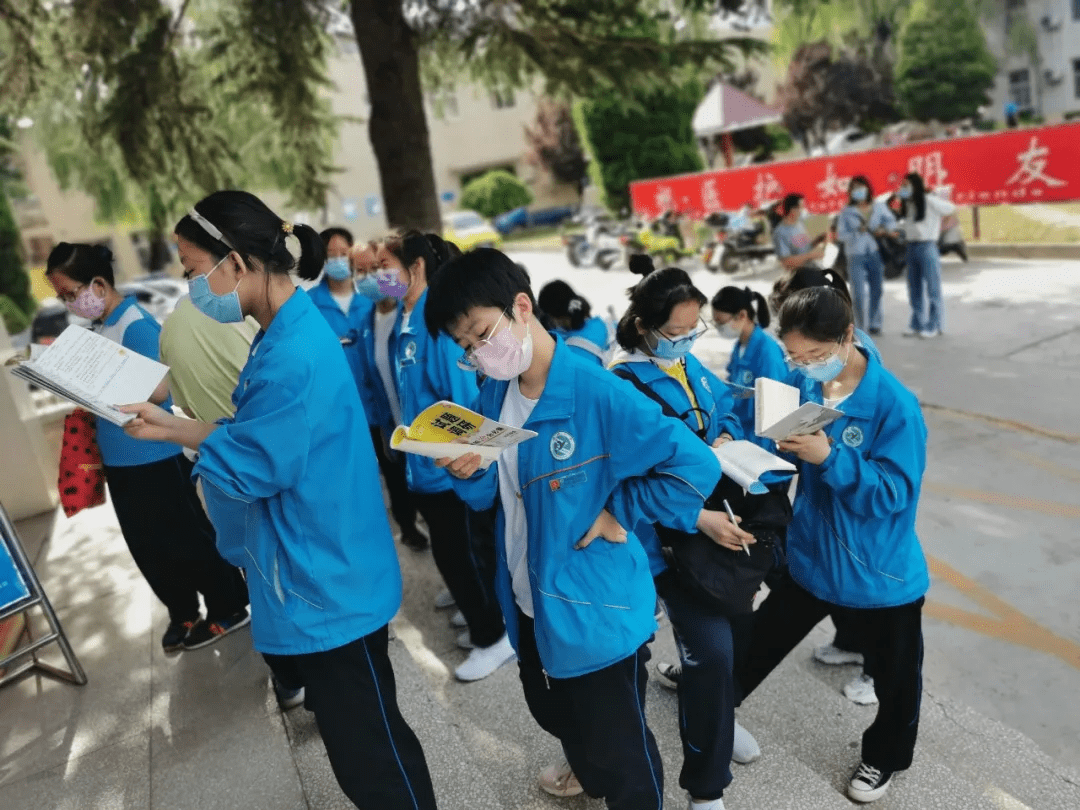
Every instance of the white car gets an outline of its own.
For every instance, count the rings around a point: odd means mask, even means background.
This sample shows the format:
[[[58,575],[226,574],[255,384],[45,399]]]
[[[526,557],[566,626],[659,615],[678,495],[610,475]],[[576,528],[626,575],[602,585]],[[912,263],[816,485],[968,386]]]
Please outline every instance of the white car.
[[[827,138],[825,147],[814,147],[810,152],[811,157],[857,152],[870,149],[877,145],[877,135],[869,134],[857,128],[851,127],[832,134]]]

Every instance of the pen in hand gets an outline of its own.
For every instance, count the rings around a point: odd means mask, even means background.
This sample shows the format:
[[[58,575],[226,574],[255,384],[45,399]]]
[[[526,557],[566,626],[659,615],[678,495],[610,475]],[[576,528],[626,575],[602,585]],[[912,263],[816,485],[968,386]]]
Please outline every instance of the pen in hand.
[[[723,504],[731,522],[735,526],[739,526],[735,515],[727,500],[723,499]],[[749,549],[744,539],[741,541],[743,549],[748,556],[750,556]]]

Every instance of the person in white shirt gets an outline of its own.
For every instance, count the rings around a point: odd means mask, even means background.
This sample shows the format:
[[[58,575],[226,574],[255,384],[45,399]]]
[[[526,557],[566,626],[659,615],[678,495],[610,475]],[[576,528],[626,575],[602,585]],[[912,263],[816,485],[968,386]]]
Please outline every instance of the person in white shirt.
[[[902,202],[901,211],[907,243],[907,272],[909,300],[912,311],[909,327],[903,334],[925,338],[937,337],[943,333],[944,306],[941,285],[940,257],[937,242],[940,235],[942,218],[957,210],[954,204],[936,195],[927,193],[924,180],[917,172],[906,175],[897,193]],[[924,305],[924,287],[927,303]]]

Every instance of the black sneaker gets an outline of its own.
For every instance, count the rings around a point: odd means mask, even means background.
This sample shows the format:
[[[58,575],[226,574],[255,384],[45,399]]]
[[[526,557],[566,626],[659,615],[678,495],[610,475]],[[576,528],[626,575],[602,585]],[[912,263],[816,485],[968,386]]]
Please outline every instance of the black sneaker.
[[[404,546],[414,551],[421,552],[427,550],[429,546],[429,541],[427,537],[416,528],[415,527],[408,529],[403,529],[401,535],[401,541]]]
[[[660,684],[671,690],[676,690],[681,679],[682,671],[681,664],[673,664],[665,662],[659,662],[656,666],[656,670]]]
[[[201,620],[193,626],[183,642],[184,649],[189,651],[201,648],[214,643],[230,633],[250,623],[250,613],[245,609],[225,619],[212,621],[208,619]]]
[[[289,689],[279,682],[275,676],[271,675],[271,681],[279,707],[284,712],[303,705],[305,698],[305,690],[303,686],[296,689]]]
[[[882,797],[887,791],[893,775],[893,771],[882,771],[862,761],[849,783],[847,794],[852,800],[863,803],[872,802]]]
[[[171,622],[162,638],[162,646],[165,653],[176,653],[184,650],[184,643],[191,630],[199,620],[195,620],[179,622]]]

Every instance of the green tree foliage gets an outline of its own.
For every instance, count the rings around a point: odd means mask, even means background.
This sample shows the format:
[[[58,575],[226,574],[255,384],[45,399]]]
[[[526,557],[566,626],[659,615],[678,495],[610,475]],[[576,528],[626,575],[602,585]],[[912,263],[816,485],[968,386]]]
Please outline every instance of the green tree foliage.
[[[460,201],[462,208],[475,211],[490,219],[514,209],[532,203],[532,195],[522,181],[508,171],[502,169],[490,171],[471,181],[463,188]]]
[[[20,234],[10,204],[10,197],[25,192],[21,183],[21,178],[14,164],[14,146],[9,118],[0,116],[0,314],[9,333],[19,332],[26,328],[36,307],[24,259]]]
[[[631,181],[702,170],[703,165],[692,131],[692,116],[703,95],[702,85],[696,79],[680,83],[673,82],[666,86],[637,91],[628,99],[613,88],[598,92],[581,105],[580,118],[607,206],[614,211],[629,207],[629,185]]]
[[[979,107],[989,103],[989,92],[993,87],[997,67],[977,18],[967,0],[946,3],[917,0],[902,31],[900,41],[900,55],[896,71],[897,92],[908,114],[917,120],[951,122],[976,115]]]

